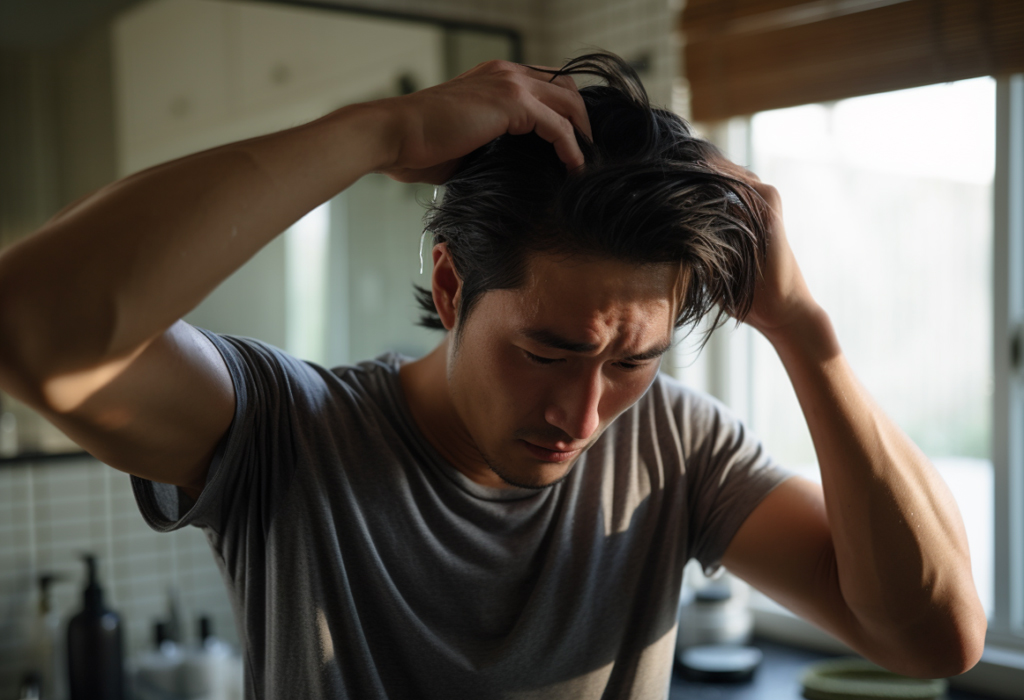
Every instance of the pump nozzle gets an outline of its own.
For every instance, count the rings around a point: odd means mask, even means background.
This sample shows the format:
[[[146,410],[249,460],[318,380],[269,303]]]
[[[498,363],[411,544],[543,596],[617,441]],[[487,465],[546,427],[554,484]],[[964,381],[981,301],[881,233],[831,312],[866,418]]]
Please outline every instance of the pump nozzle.
[[[86,586],[83,591],[83,604],[86,609],[93,610],[98,610],[102,608],[103,604],[103,593],[98,581],[97,570],[96,555],[89,553],[83,553],[80,555],[86,565],[88,580]]]

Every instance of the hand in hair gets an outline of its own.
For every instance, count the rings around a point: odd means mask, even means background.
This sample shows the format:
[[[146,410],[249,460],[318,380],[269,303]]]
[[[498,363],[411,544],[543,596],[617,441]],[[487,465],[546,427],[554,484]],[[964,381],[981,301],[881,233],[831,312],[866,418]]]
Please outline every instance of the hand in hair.
[[[720,156],[713,164],[724,173],[748,185],[762,198],[769,207],[767,256],[762,269],[762,274],[757,284],[752,307],[743,320],[769,338],[781,333],[810,313],[816,313],[818,306],[811,294],[787,239],[783,221],[781,196],[776,188],[761,181],[755,173]]]
[[[392,157],[388,165],[378,170],[397,181],[443,184],[459,169],[461,158],[505,133],[516,135],[533,132],[553,145],[559,158],[571,169],[583,166],[584,158],[577,143],[574,128],[592,142],[592,135],[586,108],[571,75],[558,75],[550,79],[546,67],[533,67],[502,60],[490,60],[446,82],[407,95],[377,100],[376,105],[387,110],[394,126]]]

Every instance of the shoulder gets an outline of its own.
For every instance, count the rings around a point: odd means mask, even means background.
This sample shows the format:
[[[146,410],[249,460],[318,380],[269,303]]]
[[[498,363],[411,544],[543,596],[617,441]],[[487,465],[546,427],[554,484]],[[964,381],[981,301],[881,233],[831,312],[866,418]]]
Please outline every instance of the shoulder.
[[[199,328],[201,332],[212,342],[224,358],[238,393],[256,401],[288,404],[295,406],[322,407],[325,401],[342,399],[348,402],[359,403],[371,400],[379,401],[386,395],[401,362],[401,356],[389,354],[353,365],[341,365],[329,368],[315,362],[299,358],[282,349],[262,340],[250,337],[218,333]]]
[[[693,454],[704,446],[716,443],[750,439],[752,435],[739,417],[723,402],[706,392],[687,385],[670,375],[660,372],[647,392],[633,408],[641,422],[648,422],[673,431],[684,454]]]
[[[672,413],[681,420],[707,420],[714,417],[727,417],[731,420],[735,418],[734,414],[723,402],[706,392],[687,385],[678,379],[663,372],[657,375],[651,386],[636,406],[643,411],[655,411]]]

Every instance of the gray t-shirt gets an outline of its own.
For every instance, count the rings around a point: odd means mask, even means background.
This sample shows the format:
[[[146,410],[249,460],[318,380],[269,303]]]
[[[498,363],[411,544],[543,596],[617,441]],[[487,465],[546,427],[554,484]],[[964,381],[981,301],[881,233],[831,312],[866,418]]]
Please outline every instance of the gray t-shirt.
[[[478,485],[444,460],[418,431],[402,393],[397,369],[403,359],[393,353],[355,366],[329,369],[297,359],[259,340],[204,332],[224,356],[238,397],[234,418],[212,461],[205,488],[195,503],[175,487],[131,477],[139,508],[152,529],[167,532],[190,524],[203,528],[230,592],[246,665],[246,699],[499,698],[648,699],[668,697],[683,569],[690,557],[712,571],[740,525],[766,494],[788,476],[722,404],[664,375],[581,456],[566,479],[546,490],[498,489]]]

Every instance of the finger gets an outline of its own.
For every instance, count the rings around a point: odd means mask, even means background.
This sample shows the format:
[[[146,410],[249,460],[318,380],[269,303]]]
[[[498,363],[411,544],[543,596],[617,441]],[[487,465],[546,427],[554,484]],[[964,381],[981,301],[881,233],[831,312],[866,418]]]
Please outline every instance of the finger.
[[[543,66],[532,66],[521,64],[527,70],[527,75],[535,79],[537,83],[531,85],[531,91],[538,95],[543,95],[540,99],[560,113],[568,117],[575,127],[592,143],[593,139],[592,131],[585,103],[577,85],[571,75],[565,74],[554,76],[546,72],[559,70]]]
[[[584,101],[578,90],[571,90],[556,84],[542,81],[531,84],[531,92],[542,102],[558,113],[565,116],[592,144],[593,140],[589,118]],[[572,83],[571,76],[560,76]]]
[[[736,165],[736,167],[740,169],[746,178],[754,182],[760,183],[761,181],[759,177],[755,173],[745,166]]]
[[[760,179],[757,175],[747,168],[736,163],[730,160],[723,155],[716,162],[719,168],[727,174],[749,183],[754,182],[760,183]]]
[[[585,161],[574,134],[572,124],[568,118],[552,109],[539,100],[535,98],[526,105],[527,111],[526,117],[520,125],[510,126],[509,133],[514,134],[528,133],[532,131],[545,140],[552,143],[559,158],[570,170],[582,166]]]

